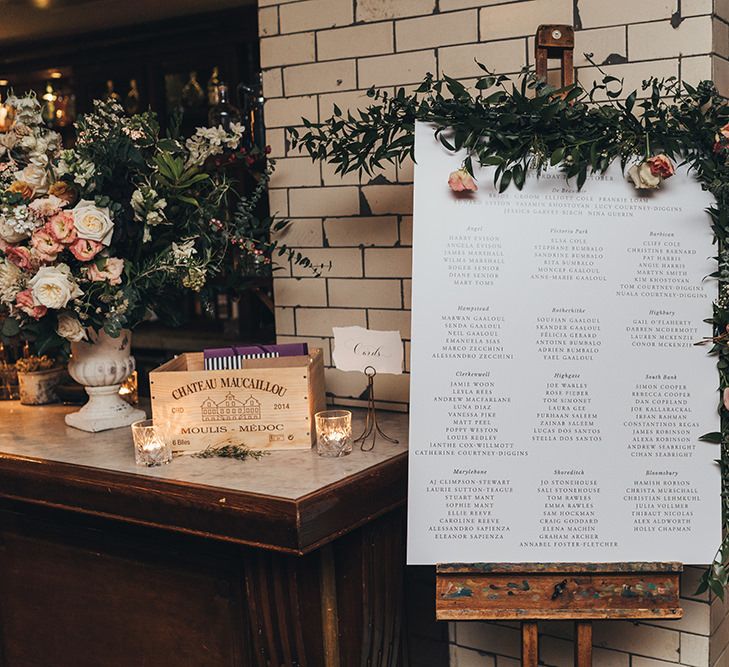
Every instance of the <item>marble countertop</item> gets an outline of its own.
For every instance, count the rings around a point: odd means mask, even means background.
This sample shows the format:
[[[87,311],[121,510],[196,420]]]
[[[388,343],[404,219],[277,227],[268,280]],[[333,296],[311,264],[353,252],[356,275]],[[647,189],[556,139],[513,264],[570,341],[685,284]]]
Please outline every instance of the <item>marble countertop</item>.
[[[406,452],[408,444],[408,418],[406,414],[378,412],[380,424],[385,433],[399,440],[397,446],[379,438],[373,452],[361,452],[356,444],[353,453],[345,457],[333,459],[318,457],[314,449],[305,451],[273,451],[262,459],[243,462],[227,459],[197,459],[186,456],[176,458],[168,465],[155,468],[138,467],[134,462],[131,432],[129,428],[118,429],[97,433],[89,433],[66,426],[62,417],[77,408],[58,405],[44,406],[23,406],[16,401],[0,402],[0,459],[15,458],[63,463],[123,473],[172,482],[179,482],[291,500],[296,500],[372,468]],[[359,434],[364,426],[364,410],[354,410],[354,433]]]

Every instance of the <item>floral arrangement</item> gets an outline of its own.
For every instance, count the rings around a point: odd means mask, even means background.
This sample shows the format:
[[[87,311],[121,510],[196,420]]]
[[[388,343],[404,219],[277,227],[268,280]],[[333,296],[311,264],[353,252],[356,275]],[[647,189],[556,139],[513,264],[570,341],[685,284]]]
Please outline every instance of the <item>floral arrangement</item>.
[[[104,330],[113,337],[153,313],[164,321],[176,322],[181,290],[199,291],[230,262],[231,254],[244,255],[254,267],[269,267],[276,244],[267,242],[266,233],[271,226],[284,224],[255,218],[255,208],[266,187],[273,165],[265,163],[263,151],[242,149],[243,126],[233,123],[228,131],[221,128],[200,128],[185,141],[174,130],[162,137],[156,117],[151,111],[129,117],[115,101],[95,101],[93,112],[79,119],[75,148],[62,151],[59,136],[42,125],[40,104],[34,95],[8,98],[16,113],[14,125],[0,137],[0,306],[8,312],[1,331],[6,337],[20,332],[35,339],[39,352],[86,339],[90,330]],[[236,195],[223,167],[238,160],[260,181],[251,198],[242,197],[235,215],[228,214],[230,197]]]
[[[538,176],[547,166],[558,167],[581,188],[590,172],[604,172],[616,159],[637,189],[654,190],[674,174],[676,159],[687,165],[701,186],[713,194],[717,203],[707,210],[719,247],[718,268],[712,276],[719,281],[719,295],[709,319],[716,333],[708,342],[719,369],[721,432],[705,434],[701,439],[721,446],[722,503],[725,538],[700,583],[699,592],[709,589],[722,598],[729,576],[729,105],[709,80],[693,86],[672,78],[643,81],[640,99],[637,90],[624,95],[622,81],[607,74],[588,91],[575,84],[558,90],[539,79],[527,68],[513,84],[507,77],[494,75],[481,65],[483,72],[471,90],[448,76],[439,81],[429,74],[412,95],[400,89],[393,95],[373,89],[367,92],[373,101],[367,108],[346,116],[335,106],[333,115],[319,124],[303,119],[304,130],[289,129],[291,140],[315,158],[329,161],[341,174],[359,170],[370,174],[387,162],[400,163],[414,157],[414,121],[431,122],[440,141],[449,151],[466,153],[462,167],[448,176],[448,186],[457,193],[476,191],[473,164],[493,167],[494,182],[501,193],[511,186],[521,189],[527,177]]]

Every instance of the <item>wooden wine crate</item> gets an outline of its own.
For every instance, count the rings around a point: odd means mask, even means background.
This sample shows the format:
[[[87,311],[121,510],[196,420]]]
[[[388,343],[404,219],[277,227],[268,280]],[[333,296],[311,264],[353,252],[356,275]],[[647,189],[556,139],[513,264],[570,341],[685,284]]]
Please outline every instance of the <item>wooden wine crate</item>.
[[[149,373],[153,419],[166,430],[173,443],[173,450],[187,453],[225,444],[244,444],[253,449],[309,449],[315,441],[314,413],[325,408],[325,392],[322,349],[312,348],[308,356],[300,356],[245,360],[245,368],[238,370],[203,370],[203,353],[184,353]]]

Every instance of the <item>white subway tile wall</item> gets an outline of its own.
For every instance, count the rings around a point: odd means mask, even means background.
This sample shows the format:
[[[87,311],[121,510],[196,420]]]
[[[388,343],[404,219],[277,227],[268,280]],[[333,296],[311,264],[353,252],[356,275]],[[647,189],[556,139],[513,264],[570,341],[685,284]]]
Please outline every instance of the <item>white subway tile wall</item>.
[[[534,36],[538,23],[572,23],[576,29],[575,63],[579,82],[587,86],[602,76],[590,60],[614,76],[623,77],[629,90],[650,76],[679,76],[692,83],[712,76],[723,93],[729,93],[729,0],[385,0],[258,0],[267,138],[279,166],[271,184],[271,209],[294,220],[280,238],[325,267],[320,277],[286,263],[275,279],[277,333],[280,341],[306,341],[324,347],[331,398],[345,404],[360,404],[366,384],[360,375],[331,369],[332,326],[357,325],[400,330],[409,372],[412,217],[412,164],[386,168],[374,177],[336,174],[333,167],[312,162],[290,147],[282,128],[302,125],[301,118],[327,119],[336,103],[344,111],[366,105],[368,86],[411,88],[427,72],[447,74],[468,82],[480,72],[474,58],[499,72],[514,73],[533,61]],[[600,623],[595,629],[596,667],[659,667],[667,665],[729,667],[729,608],[718,600],[693,595],[701,569],[688,567],[683,577],[686,617],[680,622]],[[452,628],[451,665],[462,667],[516,667],[519,653],[518,633],[514,627],[484,623],[455,623]],[[543,626],[542,662],[547,665],[571,665],[571,629],[567,623]],[[378,404],[396,410],[407,410],[409,375],[377,378]]]

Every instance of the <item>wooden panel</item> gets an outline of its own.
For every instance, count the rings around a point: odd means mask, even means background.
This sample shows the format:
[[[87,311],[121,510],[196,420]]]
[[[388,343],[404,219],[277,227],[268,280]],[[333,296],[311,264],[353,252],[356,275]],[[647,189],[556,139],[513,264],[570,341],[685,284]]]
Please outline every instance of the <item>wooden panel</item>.
[[[407,453],[391,458],[384,464],[371,467],[356,477],[327,487],[320,492],[308,495],[299,500],[298,505],[301,520],[300,529],[300,548],[309,550],[331,539],[338,526],[346,526],[350,529],[363,524],[378,516],[404,504],[407,485]],[[368,513],[362,512],[365,504],[371,505]],[[372,501],[376,501],[377,507],[373,506]],[[387,446],[384,442],[377,446]]]
[[[161,480],[58,463],[27,461],[0,457],[0,496],[39,505],[60,508],[122,521],[271,549],[299,553],[299,526],[296,502],[276,498]]]
[[[125,667],[140,665],[173,665],[181,667],[327,667],[338,664],[342,667],[398,667],[408,664],[407,657],[403,614],[405,510],[393,512],[342,538],[329,547],[329,598],[323,596],[322,552],[293,556],[173,534],[60,511],[0,501],[0,664],[4,667]],[[325,656],[324,628],[329,620],[324,603],[334,595],[338,621],[332,629],[339,656]],[[427,662],[434,667],[447,666],[447,655],[442,662]]]
[[[491,619],[561,619],[646,618],[680,618],[682,614],[679,601],[679,574],[674,572],[660,573],[647,572],[637,573],[616,572],[592,573],[446,573],[440,572],[437,577],[436,596],[437,615],[440,620]]]
[[[321,594],[319,584],[319,561],[318,554],[297,558],[251,550],[244,552],[243,563],[245,578],[246,604],[250,621],[255,660],[251,663],[251,667],[287,666],[298,667],[318,667],[324,664],[324,653],[322,637],[322,626],[319,608]],[[356,598],[350,602],[357,604]]]
[[[397,667],[405,664],[406,642],[406,628],[403,613],[405,593],[405,542],[406,514],[404,509],[390,514],[333,543],[335,564],[340,635],[340,647],[339,666],[346,667],[366,666]],[[362,605],[354,606],[347,601],[361,596]],[[422,663],[413,661],[413,667],[421,667]]]
[[[129,667],[133,665],[168,665],[172,655],[178,667],[238,667],[246,662],[245,636],[243,631],[241,590],[235,561],[223,550],[199,542],[138,533],[134,546],[125,543],[130,533],[101,531],[72,523],[50,523],[24,515],[0,512],[0,619],[2,627],[3,667]]]

